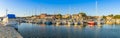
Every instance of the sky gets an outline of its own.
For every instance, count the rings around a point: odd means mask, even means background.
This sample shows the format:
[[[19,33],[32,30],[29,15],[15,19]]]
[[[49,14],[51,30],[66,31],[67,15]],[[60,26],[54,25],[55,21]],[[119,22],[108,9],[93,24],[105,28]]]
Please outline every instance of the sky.
[[[4,16],[6,14],[6,9],[7,10],[9,11],[7,13],[10,14],[16,14],[16,16],[28,16],[35,15],[39,15],[43,13],[52,14],[61,14],[63,15],[68,14],[72,14],[70,15],[74,14],[78,14],[80,12],[85,12],[87,15],[92,16],[99,16],[113,14],[120,14],[120,0],[5,0],[0,0],[0,16]],[[97,5],[98,3],[97,8],[98,12],[96,12],[96,1],[97,1]]]

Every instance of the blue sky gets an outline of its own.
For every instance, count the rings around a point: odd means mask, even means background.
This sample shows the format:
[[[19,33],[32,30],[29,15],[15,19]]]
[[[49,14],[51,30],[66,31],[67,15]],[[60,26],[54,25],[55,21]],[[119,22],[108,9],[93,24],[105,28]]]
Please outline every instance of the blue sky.
[[[95,9],[96,10],[95,4],[96,6],[95,2],[96,4],[96,0],[0,0],[0,16],[4,16],[5,14],[5,10],[8,9],[9,10],[8,13],[12,13],[17,15],[18,16],[27,16],[34,15],[38,15],[42,13],[53,14],[58,14],[59,13],[64,15],[65,14],[76,14],[80,12],[84,12],[88,15],[96,16],[97,15],[97,16],[100,15],[101,17],[101,15],[116,14],[120,14],[120,0],[97,0],[98,2],[98,13],[96,13]]]

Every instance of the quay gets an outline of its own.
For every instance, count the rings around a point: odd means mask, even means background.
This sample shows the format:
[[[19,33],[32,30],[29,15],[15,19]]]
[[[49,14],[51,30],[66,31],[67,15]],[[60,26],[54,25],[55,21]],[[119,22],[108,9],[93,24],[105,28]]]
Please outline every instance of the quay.
[[[7,26],[1,26],[0,24],[0,38],[23,38],[13,27]]]

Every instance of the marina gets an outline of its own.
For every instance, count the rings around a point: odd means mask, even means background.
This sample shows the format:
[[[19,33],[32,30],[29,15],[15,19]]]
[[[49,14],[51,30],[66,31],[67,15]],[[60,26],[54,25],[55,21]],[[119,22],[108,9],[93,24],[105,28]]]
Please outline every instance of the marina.
[[[1,37],[2,38],[9,38],[7,37],[14,38],[89,38],[87,37],[92,38],[100,38],[104,37],[108,38],[112,37],[113,38],[120,38],[118,35],[119,35],[120,26],[119,26],[120,24],[118,23],[119,24],[115,24],[115,22],[119,22],[118,20],[113,22],[112,23],[111,18],[108,22],[110,22],[110,24],[108,24],[107,25],[107,20],[103,20],[102,18],[100,19],[94,19],[96,18],[92,19],[85,19],[83,20],[82,18],[76,19],[62,19],[64,18],[59,19],[55,19],[51,18],[53,19],[47,18],[48,19],[44,18],[43,19],[39,18],[41,19],[36,18],[32,19],[34,18],[21,18],[21,19],[16,17],[15,14],[7,14],[7,16],[1,20],[0,24],[1,24],[0,28],[2,29],[0,30],[4,30],[0,32],[3,33],[1,34]],[[9,34],[6,36],[7,33],[11,33]],[[5,30],[5,32],[3,31]],[[2,35],[2,34],[3,34],[3,37]],[[13,35],[14,33],[14,37]]]
[[[120,0],[0,0],[0,38],[120,38],[120,4]]]
[[[25,38],[32,38],[30,37],[35,38],[120,38],[119,34],[120,36],[120,26],[118,25],[106,25],[108,24],[100,25],[69,25],[71,26],[67,25],[58,25],[60,26],[54,25],[44,25],[40,24],[42,25],[36,24],[23,23],[19,25],[18,28],[18,32]]]

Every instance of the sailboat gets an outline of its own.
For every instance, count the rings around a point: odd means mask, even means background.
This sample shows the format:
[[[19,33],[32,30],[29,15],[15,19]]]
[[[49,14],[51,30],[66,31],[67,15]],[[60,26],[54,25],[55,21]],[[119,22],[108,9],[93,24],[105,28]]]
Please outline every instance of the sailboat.
[[[2,23],[4,26],[11,25],[17,25],[18,23],[16,19],[16,18],[15,14],[8,14],[3,18]]]

